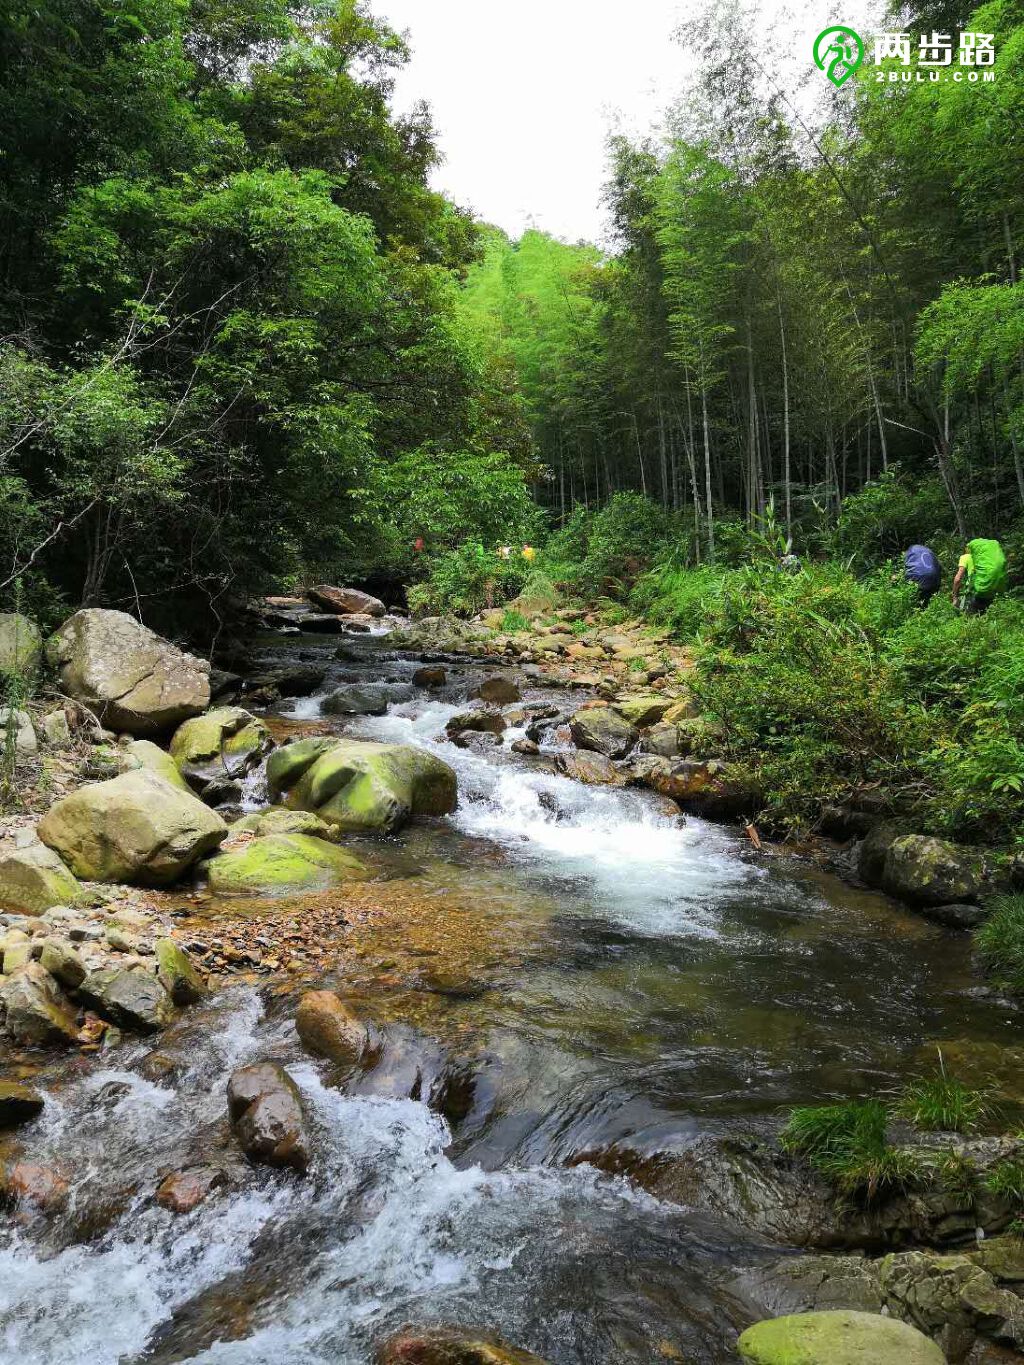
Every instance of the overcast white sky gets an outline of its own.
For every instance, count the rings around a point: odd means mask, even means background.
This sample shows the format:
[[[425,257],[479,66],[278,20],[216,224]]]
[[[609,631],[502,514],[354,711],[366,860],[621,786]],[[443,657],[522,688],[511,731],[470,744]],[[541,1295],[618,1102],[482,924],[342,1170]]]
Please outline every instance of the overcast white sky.
[[[607,0],[518,0],[514,5],[493,0],[372,0],[371,10],[410,35],[413,57],[396,90],[395,107],[403,109],[422,96],[431,104],[446,162],[434,178],[437,187],[516,237],[530,222],[566,239],[600,240],[603,220],[599,199],[605,175],[604,140],[612,126],[646,134],[687,80],[686,54],[670,37],[684,15],[682,0],[637,0],[625,5]],[[782,16],[782,0],[766,0],[759,14],[765,26],[782,31],[797,71],[807,74],[814,37],[835,18],[835,3],[815,0],[794,19]],[[872,0],[844,0],[843,20],[856,24]]]

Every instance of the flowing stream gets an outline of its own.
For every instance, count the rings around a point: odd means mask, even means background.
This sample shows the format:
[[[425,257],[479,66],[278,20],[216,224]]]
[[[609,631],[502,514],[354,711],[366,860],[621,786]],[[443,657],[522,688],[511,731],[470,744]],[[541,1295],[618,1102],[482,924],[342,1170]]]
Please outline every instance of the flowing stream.
[[[353,921],[336,968],[323,979],[351,999],[387,1038],[382,1064],[343,1090],[299,1049],[291,1022],[295,998],[274,985],[230,985],[159,1037],[50,1070],[45,1115],[18,1135],[26,1159],[66,1171],[70,1195],[61,1215],[9,1218],[0,1231],[0,1360],[27,1365],[129,1365],[190,1360],[248,1365],[367,1365],[381,1340],[404,1324],[457,1323],[486,1327],[557,1365],[726,1361],[752,1310],[732,1283],[736,1268],[779,1252],[693,1211],[654,1200],[625,1179],[602,1174],[585,1158],[616,1146],[644,1154],[682,1149],[699,1135],[774,1128],[789,1104],[887,1090],[917,1067],[933,1041],[1011,1042],[1016,1023],[1006,1005],[977,991],[965,942],[884,900],[789,859],[760,859],[732,829],[673,817],[658,799],[637,791],[584,787],[509,749],[518,727],[491,751],[458,749],[443,738],[444,726],[491,667],[454,664],[447,686],[430,694],[407,685],[419,661],[389,652],[386,637],[347,642],[336,662],[337,638],[273,637],[258,642],[265,656],[329,660],[330,677],[319,695],[280,706],[281,724],[427,746],[456,767],[461,805],[450,819],[418,823],[392,839],[352,841],[376,870],[374,915]],[[225,1116],[226,1078],[239,1063],[269,1056],[285,1062],[302,1091],[312,1119],[314,1162],[306,1179],[247,1167],[235,1155]],[[200,1160],[224,1165],[228,1184],[189,1215],[175,1215],[152,1203],[162,1174]],[[384,716],[341,722],[320,715],[322,695],[341,683],[386,679],[397,699]],[[579,703],[525,678],[523,705]],[[275,913],[237,903],[203,907],[205,916]],[[565,742],[554,725],[541,745],[549,754]],[[263,799],[257,778],[245,798]]]

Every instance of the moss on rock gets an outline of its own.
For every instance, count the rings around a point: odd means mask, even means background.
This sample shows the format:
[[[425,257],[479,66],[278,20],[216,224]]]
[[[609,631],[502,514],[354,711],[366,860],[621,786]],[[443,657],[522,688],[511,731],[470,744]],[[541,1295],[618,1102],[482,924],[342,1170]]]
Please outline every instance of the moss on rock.
[[[287,895],[297,892],[323,890],[343,882],[367,878],[369,872],[360,860],[323,840],[303,834],[277,834],[255,839],[239,847],[227,849],[205,865],[210,891],[217,895],[269,897]]]

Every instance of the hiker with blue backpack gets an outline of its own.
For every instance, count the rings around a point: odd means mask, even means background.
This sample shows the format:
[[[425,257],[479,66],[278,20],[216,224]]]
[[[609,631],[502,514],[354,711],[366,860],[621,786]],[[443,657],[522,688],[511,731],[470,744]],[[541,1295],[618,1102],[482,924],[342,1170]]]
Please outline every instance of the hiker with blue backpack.
[[[952,585],[952,601],[954,606],[960,605],[961,588],[964,589],[962,609],[968,614],[983,614],[997,595],[1005,587],[1007,575],[1005,554],[999,542],[993,539],[977,538],[969,542],[964,553],[960,558],[957,572]]]
[[[942,570],[938,559],[934,552],[927,546],[916,544],[907,549],[904,559],[904,575],[906,580],[917,587],[921,607],[927,606],[931,599],[940,588],[942,579]]]

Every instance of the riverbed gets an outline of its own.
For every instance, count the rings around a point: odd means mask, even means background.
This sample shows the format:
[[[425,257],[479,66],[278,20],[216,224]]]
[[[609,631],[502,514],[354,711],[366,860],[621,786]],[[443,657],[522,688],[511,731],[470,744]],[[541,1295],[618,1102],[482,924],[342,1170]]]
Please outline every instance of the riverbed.
[[[256,640],[260,659],[328,662],[331,672],[318,694],[276,708],[279,732],[321,730],[428,747],[456,768],[460,797],[457,812],[383,840],[349,841],[375,873],[321,978],[372,1023],[382,1041],[380,1063],[344,1086],[300,1050],[292,1025],[297,979],[230,984],[159,1037],[50,1070],[46,1111],[18,1140],[34,1162],[61,1167],[70,1187],[63,1212],[8,1221],[0,1233],[0,1359],[35,1365],[120,1365],[191,1360],[245,1365],[366,1365],[384,1337],[405,1324],[458,1323],[488,1328],[556,1365],[731,1361],[734,1337],[755,1311],[734,1284],[737,1269],[778,1254],[778,1249],[596,1169],[609,1152],[676,1153],[703,1135],[777,1131],[788,1105],[894,1090],[942,1040],[1012,1043],[1020,1025],[1009,1005],[979,990],[966,939],[793,858],[758,854],[740,830],[675,815],[651,793],[582,785],[552,771],[549,757],[567,742],[557,720],[542,737],[539,758],[513,753],[514,725],[496,748],[458,749],[443,732],[493,664],[448,660],[448,683],[429,691],[408,686],[421,659],[392,651],[385,636],[339,638],[285,635]],[[225,1119],[225,1083],[234,1066],[267,1056],[288,1065],[312,1116],[314,1160],[307,1178],[244,1167],[233,1153]],[[164,1172],[210,1157],[224,1162],[225,1186],[188,1216],[158,1208],[151,1197]],[[383,717],[323,717],[321,699],[341,682],[386,681],[397,698]],[[278,914],[279,906],[201,899],[188,905],[193,925]],[[525,705],[571,709],[587,695],[549,688],[542,677],[516,673]]]

